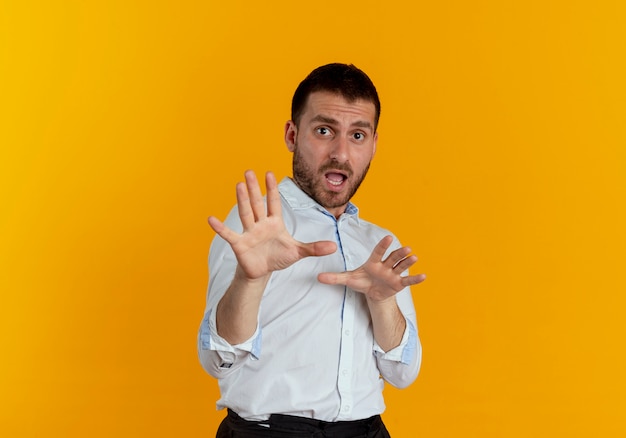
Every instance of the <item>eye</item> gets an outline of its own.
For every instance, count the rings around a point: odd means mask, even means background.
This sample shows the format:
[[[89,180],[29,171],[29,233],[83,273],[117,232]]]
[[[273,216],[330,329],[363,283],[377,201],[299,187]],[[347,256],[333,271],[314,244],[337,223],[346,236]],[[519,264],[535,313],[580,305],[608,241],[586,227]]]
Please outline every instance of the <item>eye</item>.
[[[316,133],[322,136],[328,136],[332,134],[331,130],[329,128],[322,126],[323,127],[318,127],[315,129]]]
[[[353,138],[358,141],[361,141],[365,139],[365,134],[362,132],[356,132],[353,134]]]

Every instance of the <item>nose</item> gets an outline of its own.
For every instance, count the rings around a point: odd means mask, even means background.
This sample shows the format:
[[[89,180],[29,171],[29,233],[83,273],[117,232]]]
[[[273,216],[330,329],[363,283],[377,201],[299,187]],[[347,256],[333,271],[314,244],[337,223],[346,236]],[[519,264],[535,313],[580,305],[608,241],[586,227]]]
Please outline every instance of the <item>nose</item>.
[[[349,157],[349,145],[347,139],[341,136],[337,136],[332,143],[330,152],[330,156],[331,160],[336,161],[342,163],[347,162]]]

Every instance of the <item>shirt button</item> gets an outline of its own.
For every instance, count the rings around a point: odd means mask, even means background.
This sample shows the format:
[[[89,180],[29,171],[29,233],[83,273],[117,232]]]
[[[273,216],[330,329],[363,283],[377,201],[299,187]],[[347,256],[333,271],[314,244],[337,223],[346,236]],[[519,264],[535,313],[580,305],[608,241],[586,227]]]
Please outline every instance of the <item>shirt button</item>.
[[[345,411],[343,412],[348,412],[350,409],[351,408],[350,405],[346,405],[347,406],[344,406],[343,410]]]
[[[350,330],[345,330],[345,334],[346,336],[350,336],[350,332],[351,334]]]
[[[343,370],[342,372],[343,376],[347,376],[349,373],[349,371],[347,370]]]

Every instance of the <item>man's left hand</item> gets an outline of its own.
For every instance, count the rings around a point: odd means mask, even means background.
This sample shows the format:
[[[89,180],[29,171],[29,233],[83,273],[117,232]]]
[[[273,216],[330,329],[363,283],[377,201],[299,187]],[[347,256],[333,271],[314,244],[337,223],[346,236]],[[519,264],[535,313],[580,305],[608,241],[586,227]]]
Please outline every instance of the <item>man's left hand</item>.
[[[411,254],[410,247],[402,247],[391,252],[387,258],[383,260],[384,254],[391,244],[393,240],[392,236],[385,236],[376,246],[367,261],[361,266],[355,270],[338,273],[325,272],[318,275],[318,281],[325,284],[341,284],[365,295],[369,301],[378,302],[384,301],[392,297],[407,286],[417,284],[425,280],[425,274],[402,276],[401,274],[417,262],[417,256]]]

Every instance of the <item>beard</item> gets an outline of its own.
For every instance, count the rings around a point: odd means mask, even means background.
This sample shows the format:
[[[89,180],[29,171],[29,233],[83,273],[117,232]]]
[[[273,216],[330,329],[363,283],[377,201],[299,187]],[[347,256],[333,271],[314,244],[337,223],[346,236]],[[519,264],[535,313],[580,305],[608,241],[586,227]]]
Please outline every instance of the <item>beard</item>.
[[[332,160],[326,162],[316,170],[311,168],[302,157],[296,143],[294,151],[292,167],[293,179],[299,187],[303,191],[324,208],[329,209],[341,207],[347,204],[357,191],[365,177],[369,169],[369,163],[360,175],[353,179],[354,172],[351,166],[347,163],[342,164]],[[346,173],[346,181],[347,185],[346,189],[340,193],[328,190],[324,185],[325,173],[331,169],[339,170]]]

